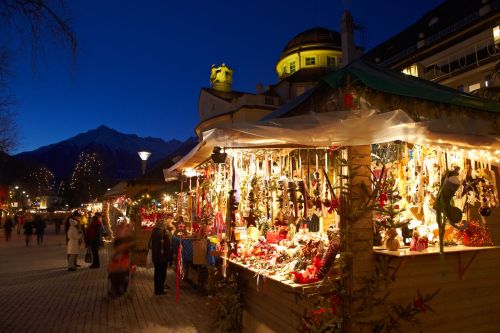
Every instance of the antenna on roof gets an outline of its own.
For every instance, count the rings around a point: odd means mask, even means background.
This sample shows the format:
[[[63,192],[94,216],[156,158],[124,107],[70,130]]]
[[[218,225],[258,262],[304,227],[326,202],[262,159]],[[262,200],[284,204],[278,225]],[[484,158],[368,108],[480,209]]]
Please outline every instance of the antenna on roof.
[[[360,41],[360,46],[366,49],[366,47],[368,40],[368,29],[367,29],[365,24],[361,21],[362,22],[355,22],[354,25],[354,30],[359,31]]]

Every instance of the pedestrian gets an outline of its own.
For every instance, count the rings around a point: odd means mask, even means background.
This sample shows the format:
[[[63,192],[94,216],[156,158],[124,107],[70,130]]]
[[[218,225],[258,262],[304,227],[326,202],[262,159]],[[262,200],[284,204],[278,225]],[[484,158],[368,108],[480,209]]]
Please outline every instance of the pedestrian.
[[[72,223],[74,222],[77,226],[77,228],[81,233],[81,230],[79,226],[79,221],[80,213],[76,209],[65,221],[64,225],[64,229],[66,237],[66,244],[67,244],[69,240],[68,236],[68,232]],[[80,268],[80,265],[76,262],[75,266]],[[67,257],[69,262],[70,255],[68,253]],[[81,239],[78,241],[81,242]]]
[[[164,291],[167,272],[167,265],[171,258],[172,251],[170,245],[170,237],[165,225],[162,221],[158,221],[155,225],[152,231],[151,237],[149,241],[149,247],[152,251],[152,259],[154,266],[154,291],[155,295],[162,295],[167,293]]]
[[[101,213],[97,212],[91,219],[91,221],[86,230],[85,235],[85,240],[87,247],[89,247],[92,253],[92,263],[89,268],[100,268],[99,251],[99,247],[102,246],[102,232],[103,226],[102,221],[102,217]]]
[[[26,247],[30,247],[28,246],[30,245],[33,232],[33,224],[32,217],[29,215],[28,215],[24,217],[24,221],[23,226],[24,230]]]
[[[108,264],[108,275],[111,287],[108,293],[110,297],[118,297],[124,294],[127,290],[129,282],[131,269],[132,267],[130,263],[130,249],[134,246],[133,237],[131,236],[130,229],[127,224],[121,224],[117,231],[114,243],[114,252]]]
[[[57,235],[59,235],[61,227],[62,222],[60,218],[58,217],[54,217],[55,233]]]
[[[34,219],[34,224],[35,232],[37,236],[37,245],[39,245],[43,244],[44,236],[44,232],[46,227],[46,223],[43,219],[41,215],[37,214]]]
[[[16,226],[16,230],[18,235],[19,235],[24,226],[24,217],[20,214],[15,214],[14,217],[14,222]]]
[[[71,225],[71,220],[75,220],[77,223],[78,226],[79,222],[80,214],[77,209],[65,220],[64,226],[64,230],[66,237],[66,242],[67,244],[68,240],[67,234],[69,229]]]
[[[6,220],[3,227],[4,229],[6,242],[8,242],[10,240],[12,232],[12,230],[14,226],[12,217],[9,214],[6,218]]]
[[[68,265],[68,271],[75,271],[77,268],[77,258],[80,251],[80,246],[81,242],[82,234],[78,226],[78,220],[70,218],[69,221],[70,225],[68,229],[67,236],[68,241],[67,243]]]

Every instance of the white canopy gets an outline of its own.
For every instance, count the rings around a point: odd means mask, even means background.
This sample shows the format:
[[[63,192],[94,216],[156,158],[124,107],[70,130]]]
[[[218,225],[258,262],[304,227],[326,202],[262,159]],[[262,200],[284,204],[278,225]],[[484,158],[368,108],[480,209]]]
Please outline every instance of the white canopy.
[[[352,146],[388,142],[399,140],[419,144],[433,144],[443,146],[452,146],[469,149],[500,149],[500,145],[498,124],[463,116],[450,119],[438,119],[416,122],[403,110],[397,110],[389,112],[381,112],[377,110],[351,110],[323,113],[313,113],[291,117],[273,119],[263,123],[252,124],[248,123],[235,124],[227,128],[213,129],[203,133],[203,140],[189,153],[168,170],[193,168],[207,160],[210,156],[214,147],[239,148],[293,146],[309,147]]]

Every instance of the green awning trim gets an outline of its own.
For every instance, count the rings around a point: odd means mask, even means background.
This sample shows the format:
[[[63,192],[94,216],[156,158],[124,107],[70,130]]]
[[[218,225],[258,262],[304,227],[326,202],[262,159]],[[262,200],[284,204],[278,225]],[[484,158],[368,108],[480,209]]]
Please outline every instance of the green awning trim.
[[[500,113],[500,104],[489,100],[480,98],[430,81],[407,75],[378,66],[365,60],[358,60],[341,69],[328,74],[321,79],[333,88],[345,87],[349,76],[351,83],[357,80],[361,81],[364,85],[372,89],[386,93],[391,94],[449,104],[491,112]]]

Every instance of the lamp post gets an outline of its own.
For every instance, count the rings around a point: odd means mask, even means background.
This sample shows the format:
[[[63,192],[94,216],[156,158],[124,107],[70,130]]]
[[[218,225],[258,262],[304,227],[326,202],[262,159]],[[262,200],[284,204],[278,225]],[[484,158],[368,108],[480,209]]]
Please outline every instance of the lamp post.
[[[146,169],[147,161],[151,154],[151,152],[147,151],[143,150],[145,151],[139,151],[138,154],[141,160],[141,165],[142,175],[144,175],[146,171]]]

